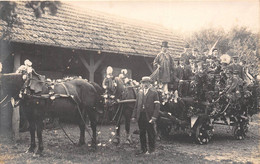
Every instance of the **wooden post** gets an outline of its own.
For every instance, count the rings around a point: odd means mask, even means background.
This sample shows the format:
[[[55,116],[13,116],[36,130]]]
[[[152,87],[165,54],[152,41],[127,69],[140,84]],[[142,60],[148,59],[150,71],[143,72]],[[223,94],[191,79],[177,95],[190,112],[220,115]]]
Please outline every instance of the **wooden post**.
[[[104,60],[105,58],[104,54],[99,60],[98,59],[95,63],[94,56],[95,55],[90,55],[89,58],[89,63],[88,63],[83,55],[79,55],[79,56],[81,60],[81,61],[86,68],[89,72],[89,81],[95,82],[94,81],[94,76],[95,72]]]
[[[9,137],[11,133],[12,121],[12,107],[11,109],[10,104],[5,105],[5,107],[2,106],[2,103],[0,106],[0,133],[4,135]],[[3,72],[4,70],[5,64],[4,66],[5,61],[10,54],[11,56],[11,48],[9,43],[7,42],[9,41],[0,40],[0,58],[3,65]],[[2,89],[1,91],[0,100],[2,100],[7,94],[8,93],[4,93]]]
[[[90,60],[89,58],[90,62],[89,61],[90,65],[89,76],[89,80],[93,82],[94,82],[94,76],[95,70],[94,66],[95,66],[94,56],[92,55],[90,55]]]
[[[12,121],[12,127],[13,137],[14,141],[18,141],[20,138],[19,134],[20,118],[20,113],[19,106],[13,108]],[[17,72],[15,71],[20,67],[21,63],[21,54],[15,54],[14,59],[14,67],[13,72]]]

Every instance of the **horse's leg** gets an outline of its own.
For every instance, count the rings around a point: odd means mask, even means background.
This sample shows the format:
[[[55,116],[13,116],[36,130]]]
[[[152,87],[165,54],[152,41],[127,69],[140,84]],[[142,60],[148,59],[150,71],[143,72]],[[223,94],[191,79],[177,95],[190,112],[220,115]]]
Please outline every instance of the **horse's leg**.
[[[132,114],[132,110],[131,107],[127,106],[124,110],[125,123],[126,137],[126,143],[129,143],[129,145],[132,141],[130,133],[130,122]]]
[[[79,141],[78,146],[84,145],[85,143],[85,128],[86,124],[85,126],[86,121],[85,123],[86,119],[86,112],[83,110],[81,114],[82,114],[82,118],[80,115],[79,125],[80,131],[80,137]]]
[[[89,110],[87,110],[88,116],[90,121],[92,132],[92,146],[95,147],[96,147],[96,142],[97,144],[96,137],[97,137],[96,134],[96,129],[97,123],[96,116],[96,112],[93,108],[89,108]]]
[[[33,121],[29,121],[29,127],[30,131],[31,141],[30,146],[26,152],[26,153],[30,153],[34,152],[35,148],[36,148],[35,137],[35,130],[36,130],[35,126],[35,122]]]
[[[43,155],[42,154],[42,152],[44,148],[43,147],[42,133],[43,129],[43,117],[41,116],[37,119],[36,124],[37,132],[38,144],[38,148],[35,154]]]
[[[123,113],[123,107],[125,107],[121,104],[119,104],[119,108],[118,106],[119,110],[119,112],[118,119],[116,123],[116,136],[114,142],[115,144],[119,144],[120,142],[120,130],[121,120]]]

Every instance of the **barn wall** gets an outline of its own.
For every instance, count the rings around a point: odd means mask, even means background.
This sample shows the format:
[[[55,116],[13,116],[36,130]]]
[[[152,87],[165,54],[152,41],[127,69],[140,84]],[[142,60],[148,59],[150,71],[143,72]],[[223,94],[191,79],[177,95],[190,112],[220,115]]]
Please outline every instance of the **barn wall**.
[[[151,73],[147,66],[145,62],[144,57],[140,56],[128,56],[119,54],[105,53],[106,52],[98,53],[97,51],[75,50],[67,48],[60,48],[54,47],[33,45],[27,44],[17,43],[15,46],[15,54],[21,54],[21,65],[27,59],[31,60],[33,64],[33,68],[39,73],[45,75],[47,78],[56,79],[62,78],[68,76],[81,76],[88,79],[90,74],[82,63],[78,55],[82,55],[88,62],[91,55],[94,56],[94,61],[96,62],[105,56],[104,60],[97,69],[95,73],[94,80],[99,84],[101,84],[104,77],[104,71],[108,65],[110,66],[123,69],[127,69],[131,70],[132,74],[132,78],[136,80],[141,80],[142,76],[149,76]],[[151,64],[154,59],[151,58],[146,58]]]

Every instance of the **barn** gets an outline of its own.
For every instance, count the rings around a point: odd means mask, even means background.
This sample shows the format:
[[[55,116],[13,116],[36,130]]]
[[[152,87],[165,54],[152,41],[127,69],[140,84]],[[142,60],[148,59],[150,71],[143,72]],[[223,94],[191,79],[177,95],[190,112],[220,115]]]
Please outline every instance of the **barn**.
[[[15,72],[19,66],[23,64],[26,59],[31,60],[37,73],[44,75],[48,78],[53,79],[58,79],[69,76],[80,76],[96,83],[101,84],[105,76],[105,71],[107,66],[112,66],[114,69],[114,75],[117,76],[122,69],[128,69],[128,77],[139,81],[141,77],[152,73],[152,63],[155,57],[160,51],[162,41],[169,41],[169,50],[173,56],[179,54],[183,51],[184,43],[183,39],[175,33],[170,30],[158,25],[140,21],[127,19],[117,16],[91,10],[81,10],[66,3],[62,3],[56,15],[51,15],[47,12],[37,19],[34,15],[32,8],[25,8],[25,2],[17,2],[17,12],[23,25],[16,25],[10,29],[7,28],[6,23],[0,20],[0,25],[1,37],[6,29],[10,33],[4,39],[0,38],[0,61],[3,65],[3,73]],[[7,110],[1,110],[0,117],[1,129],[10,129],[12,117],[14,118],[13,110],[10,106]]]
[[[31,60],[33,64],[33,68],[39,73],[44,75],[49,78],[56,79],[68,76],[80,76],[100,84],[104,77],[106,67],[111,65],[114,69],[114,74],[117,75],[123,68],[128,70],[128,76],[136,80],[140,80],[142,76],[151,74],[153,60],[160,50],[161,42],[165,40],[169,42],[169,50],[173,56],[182,52],[184,43],[182,38],[170,30],[158,25],[145,22],[127,19],[112,15],[91,10],[81,10],[63,2],[55,16],[45,13],[42,17],[37,19],[34,15],[33,10],[25,7],[25,2],[18,2],[17,12],[21,19],[22,25],[13,27],[10,35],[7,41],[1,41],[1,60],[4,64],[4,72],[13,72],[27,59]],[[5,23],[0,21],[2,32],[5,27]]]

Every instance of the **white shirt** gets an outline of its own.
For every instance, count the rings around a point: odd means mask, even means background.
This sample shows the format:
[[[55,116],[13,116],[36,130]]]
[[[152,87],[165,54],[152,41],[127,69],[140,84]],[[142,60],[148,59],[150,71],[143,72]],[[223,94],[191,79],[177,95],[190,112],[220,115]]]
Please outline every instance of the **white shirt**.
[[[149,88],[145,89],[144,90],[144,94],[145,96],[148,92]]]

